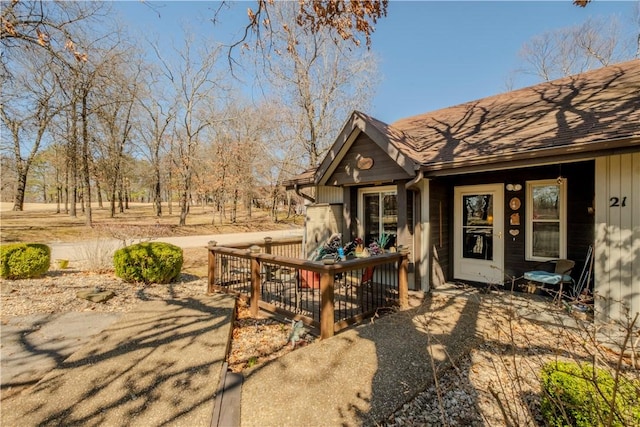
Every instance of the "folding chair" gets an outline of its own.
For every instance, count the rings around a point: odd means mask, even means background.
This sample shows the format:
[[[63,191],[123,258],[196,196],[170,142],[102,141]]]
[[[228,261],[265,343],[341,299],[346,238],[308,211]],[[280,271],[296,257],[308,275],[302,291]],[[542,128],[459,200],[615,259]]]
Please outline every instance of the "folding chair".
[[[571,277],[571,272],[575,265],[575,261],[566,259],[559,259],[554,261],[547,261],[555,263],[555,268],[553,272],[538,270],[530,271],[524,273],[524,279],[530,282],[535,282],[540,284],[543,290],[555,294],[553,301],[556,302],[560,302],[563,294],[563,286],[565,283],[573,285],[575,280]],[[545,289],[545,285],[557,286],[558,290]]]

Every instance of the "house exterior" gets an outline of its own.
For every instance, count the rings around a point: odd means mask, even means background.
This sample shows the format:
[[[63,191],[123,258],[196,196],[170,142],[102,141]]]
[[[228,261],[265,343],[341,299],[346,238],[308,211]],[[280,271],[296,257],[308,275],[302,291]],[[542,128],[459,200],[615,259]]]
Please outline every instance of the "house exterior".
[[[574,279],[578,279],[590,245],[594,247],[594,291],[608,298],[599,304],[602,311],[615,318],[623,318],[626,306],[634,313],[640,311],[640,60],[634,60],[408,118],[388,124],[357,111],[351,115],[320,165],[285,184],[314,202],[307,209],[306,239],[309,250],[333,232],[343,232],[343,242],[359,236],[367,243],[384,233],[393,235],[394,244],[411,249],[410,286],[425,292],[446,282],[508,283],[545,261],[562,258],[575,260]],[[309,197],[309,187],[315,187],[314,197]]]

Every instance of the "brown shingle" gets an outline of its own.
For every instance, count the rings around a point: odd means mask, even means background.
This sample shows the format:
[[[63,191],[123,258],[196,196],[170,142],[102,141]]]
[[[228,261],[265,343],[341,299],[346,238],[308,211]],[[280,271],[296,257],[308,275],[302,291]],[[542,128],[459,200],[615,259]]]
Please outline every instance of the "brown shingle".
[[[426,171],[452,169],[474,164],[492,165],[496,163],[547,155],[555,158],[569,152],[595,152],[597,148],[615,141],[619,144],[640,145],[640,60],[632,60],[576,75],[399,120],[390,125],[360,112],[354,112],[330,152],[316,173],[315,182],[328,170],[331,163],[338,161],[335,154],[356,126],[383,145],[388,144],[405,156],[417,167],[421,166]],[[314,180],[313,169],[291,180],[288,184],[311,184]]]
[[[438,163],[453,163],[486,156],[497,156],[558,147],[591,144],[614,139],[640,136],[640,60],[633,60],[577,75],[423,114],[399,120],[390,126],[407,135],[409,142],[398,147],[416,162],[426,166]]]

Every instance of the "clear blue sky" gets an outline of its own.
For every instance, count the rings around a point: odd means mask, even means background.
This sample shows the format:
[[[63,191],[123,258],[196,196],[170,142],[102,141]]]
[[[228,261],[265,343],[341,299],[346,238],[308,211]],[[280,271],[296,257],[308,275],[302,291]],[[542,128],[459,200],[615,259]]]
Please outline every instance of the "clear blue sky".
[[[470,1],[391,1],[388,8],[388,16],[378,22],[373,38],[372,49],[379,58],[382,81],[376,92],[372,108],[365,112],[389,124],[398,119],[504,92],[511,72],[522,65],[517,53],[525,42],[548,31],[581,24],[590,17],[616,17],[625,30],[637,31],[638,23],[633,23],[635,1],[614,1],[594,0],[585,8],[575,7],[570,0],[542,1]],[[186,23],[195,34],[227,42],[238,35],[245,25],[247,8],[256,5],[253,1],[239,2],[222,14],[220,23],[215,26],[209,21],[220,4],[207,1],[156,1],[146,5],[140,2],[115,2],[114,6],[132,26],[150,34],[157,34],[167,44],[180,38],[180,26]],[[534,79],[519,74],[512,82],[514,89],[537,83]]]

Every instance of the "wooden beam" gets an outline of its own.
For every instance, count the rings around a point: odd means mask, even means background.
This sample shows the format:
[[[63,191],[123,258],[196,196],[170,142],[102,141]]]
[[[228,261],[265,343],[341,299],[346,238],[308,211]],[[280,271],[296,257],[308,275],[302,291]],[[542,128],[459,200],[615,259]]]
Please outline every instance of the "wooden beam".
[[[215,280],[216,256],[212,248],[216,246],[218,242],[212,241],[208,241],[208,281],[207,292],[212,294],[215,290],[214,288]]]
[[[330,270],[321,272],[320,282],[321,298],[320,319],[321,339],[331,338],[334,334],[334,272]]]

